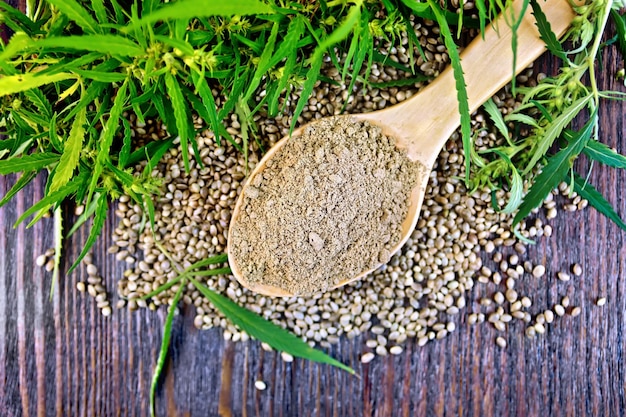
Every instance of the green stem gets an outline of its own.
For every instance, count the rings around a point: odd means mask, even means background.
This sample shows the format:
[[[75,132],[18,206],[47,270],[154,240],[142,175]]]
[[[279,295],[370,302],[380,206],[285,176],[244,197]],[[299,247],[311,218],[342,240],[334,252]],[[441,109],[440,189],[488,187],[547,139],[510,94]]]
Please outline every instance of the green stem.
[[[179,275],[183,274],[182,269],[178,263],[171,255],[156,238],[156,237],[153,232],[153,239],[155,244],[163,254],[167,257],[170,262],[172,267],[178,275]]]
[[[176,293],[172,303],[168,308],[168,312],[163,330],[163,336],[160,350],[156,365],[153,374],[150,389],[149,399],[150,403],[150,413],[151,417],[155,417],[155,404],[156,390],[159,378],[164,367],[167,356],[169,346],[171,337],[171,333],[174,316],[178,305],[182,297],[183,289],[187,283],[183,282]]]
[[[597,83],[595,73],[595,66],[594,62],[598,53],[601,42],[602,35],[607,24],[610,12],[614,0],[606,0],[604,9],[599,17],[600,23],[594,42],[590,51],[586,58],[589,69],[590,83],[592,89],[592,93],[594,97],[594,103],[596,107],[599,103],[599,92],[597,88]]]

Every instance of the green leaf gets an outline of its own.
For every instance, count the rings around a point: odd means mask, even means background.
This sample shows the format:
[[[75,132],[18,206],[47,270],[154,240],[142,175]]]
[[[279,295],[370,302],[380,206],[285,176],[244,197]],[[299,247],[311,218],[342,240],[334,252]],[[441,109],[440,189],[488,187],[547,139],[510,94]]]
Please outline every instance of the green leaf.
[[[192,276],[201,277],[205,277],[219,275],[229,274],[232,272],[230,268],[226,266],[226,268],[211,269],[209,270],[199,271],[193,272]]]
[[[518,37],[518,29],[524,20],[524,16],[528,7],[529,0],[523,0],[519,14],[516,20],[515,18],[515,10],[511,6],[502,12],[511,28],[511,46],[513,55],[512,66],[512,77],[511,82],[513,94],[516,94],[516,78],[514,75],[516,71],[517,65]],[[510,17],[514,19],[512,22],[509,21]]]
[[[316,49],[317,53],[322,54],[335,44],[345,39],[354,28],[360,17],[361,13],[361,8],[362,2],[356,2],[355,6],[352,6],[345,19],[331,34],[324,39],[322,41]]]
[[[135,181],[135,177],[131,174],[125,171],[118,168],[109,161],[105,161],[106,168],[110,170],[115,176],[116,180],[122,183],[126,187],[130,188],[134,185]]]
[[[143,26],[148,26],[158,21],[164,21],[182,19],[191,19],[200,17],[245,15],[270,14],[274,13],[272,8],[268,5],[256,0],[232,0],[226,1],[204,0],[180,0],[173,3],[169,3],[158,9],[148,14],[144,15],[139,19],[131,22],[123,31],[131,31]]]
[[[202,276],[202,277],[220,275],[230,274],[231,272],[230,268],[227,267],[202,271],[191,271],[196,268],[195,264],[183,271],[177,276],[171,280],[168,281],[149,293],[144,295],[139,298],[146,300],[152,298],[175,285],[179,282],[184,278],[192,275],[197,277]],[[225,260],[220,261],[225,263]]]
[[[524,175],[531,171],[533,168],[546,153],[557,137],[560,136],[563,130],[580,112],[588,103],[594,95],[590,94],[580,98],[574,102],[568,107],[555,119],[550,123],[541,139],[537,144],[536,149],[533,149],[532,157],[526,168],[521,174]]]
[[[197,106],[196,111],[210,127],[214,134],[218,146],[220,146],[220,122],[218,118],[217,110],[212,91],[206,81],[206,78],[193,71],[191,75],[196,92],[202,101],[202,107]],[[190,102],[193,102],[190,97]]]
[[[542,103],[537,100],[531,98],[530,103],[532,103],[538,109],[539,109],[542,115],[549,123],[553,123],[553,118],[549,111],[547,109]]]
[[[59,139],[56,131],[58,126],[57,123],[57,113],[54,113],[48,125],[48,137],[52,146],[59,154],[62,153],[63,149],[62,145]]]
[[[0,54],[0,61],[7,61],[12,57],[21,52],[21,51],[30,47],[35,43],[29,36],[24,33],[19,32],[14,34],[11,38],[9,42],[4,49]],[[1,5],[4,2],[0,2]]]
[[[121,82],[127,78],[127,75],[121,73],[113,72],[105,72],[86,70],[75,69],[71,71],[77,74],[84,78],[89,79],[100,82],[109,83]]]
[[[292,120],[290,131],[292,131],[298,121],[298,119],[308,102],[309,98],[312,93],[315,84],[318,78],[323,61],[322,56],[317,56],[314,54],[315,61],[311,62],[311,66],[307,72],[306,79],[300,97],[296,106]]]
[[[99,141],[99,147],[95,164],[91,175],[91,179],[86,204],[88,205],[102,173],[105,163],[109,158],[110,149],[119,125],[119,121],[121,117],[127,97],[127,82],[124,82],[118,90],[107,121],[102,129]]]
[[[104,24],[108,23],[107,11],[104,5],[104,1],[102,0],[91,0],[91,4],[92,8],[93,9],[97,19],[100,24]]]
[[[148,14],[153,12],[156,8],[160,2],[160,0],[144,0],[142,3],[142,14]]]
[[[113,7],[115,15],[115,19],[113,20],[121,24],[122,23],[126,21],[127,14],[117,0],[111,0],[110,2]]]
[[[153,156],[159,153],[162,155],[169,149],[171,148],[174,140],[174,138],[165,139],[156,141],[152,141],[140,148],[132,152],[125,166],[130,166],[134,165],[143,160],[157,160]]]
[[[353,36],[350,42],[350,45],[347,52],[344,62],[343,68],[341,74],[341,79],[342,83],[345,82],[346,76],[356,53],[358,48],[360,53],[366,54],[366,48],[359,48],[359,36]]]
[[[142,207],[144,207],[144,212],[147,212],[150,224],[152,230],[155,230],[155,211],[154,204],[150,196],[146,196],[142,201],[143,202]]]
[[[99,35],[68,36],[60,37],[54,37],[42,39],[36,42],[34,46],[50,48],[62,48],[95,52],[116,56],[138,57],[144,55],[145,51],[138,45],[130,40],[121,36],[108,34],[103,34]]]
[[[55,15],[56,18],[53,18],[49,27],[47,30],[47,36],[56,36],[60,35],[65,32],[69,25],[70,21],[70,17],[65,14],[57,12]],[[77,31],[77,27],[72,29]],[[27,0],[33,2],[36,0]]]
[[[327,355],[322,351],[314,349],[291,333],[279,327],[233,302],[229,299],[209,289],[193,278],[189,279],[199,291],[234,324],[254,338],[266,343],[276,350],[287,352],[293,356],[302,358],[317,362],[324,363],[334,366],[353,374],[356,372],[353,369]]]
[[[107,84],[99,82],[92,82],[86,90],[81,96],[80,100],[67,115],[63,119],[64,122],[69,122],[82,108],[86,107],[90,104],[95,100],[105,94],[105,89],[111,86]]]
[[[427,3],[415,1],[407,0],[402,0],[402,2],[414,12],[420,14],[428,13],[430,9],[430,7]]]
[[[483,40],[484,40],[485,26],[487,18],[487,11],[485,3],[485,0],[476,0],[475,3],[476,7],[478,11],[480,28],[480,33]]]
[[[105,222],[108,211],[108,202],[106,193],[102,193],[98,198],[93,223],[88,237],[78,257],[68,271],[67,274],[69,274],[76,268],[91,249],[101,232]]]
[[[23,222],[27,218],[36,212],[44,210],[55,204],[59,204],[69,195],[77,191],[81,185],[82,182],[86,179],[85,176],[76,177],[60,189],[54,192],[48,194],[24,212],[15,223],[15,227]]]
[[[21,190],[27,185],[36,177],[37,171],[26,171],[22,175],[0,201],[0,207],[4,206],[8,202]]]
[[[511,164],[511,172],[512,174],[509,200],[506,206],[502,210],[503,213],[509,214],[513,212],[521,203],[523,198],[523,181],[517,169]]]
[[[551,191],[561,182],[573,165],[574,160],[582,151],[585,146],[589,141],[594,127],[597,122],[596,112],[594,112],[591,118],[581,130],[571,139],[566,147],[550,158],[534,181],[523,201],[513,221],[513,227],[517,224],[529,214],[534,208],[539,206]]]
[[[287,87],[291,76],[294,72],[294,68],[296,63],[297,55],[297,51],[294,49],[287,57],[283,69],[281,78],[278,80],[278,84],[275,87],[274,93],[270,95],[268,90],[269,99],[268,106],[268,112],[271,117],[275,117],[278,113],[279,99],[280,95]],[[288,95],[289,91],[285,94]]]
[[[35,88],[25,91],[24,94],[29,100],[35,106],[42,117],[46,120],[50,121],[53,116],[52,106],[48,99],[40,89]]]
[[[574,174],[574,191],[582,198],[586,199],[599,212],[608,218],[621,228],[621,229],[626,230],[626,223],[622,220],[608,201],[594,187],[578,174]]]
[[[506,153],[497,148],[494,148],[489,150],[497,155],[508,164],[509,172],[511,172],[511,178],[509,194],[509,199],[505,207],[500,211],[503,213],[509,214],[516,210],[523,200],[524,182],[518,170]],[[492,204],[495,209],[499,210],[495,194],[495,190],[492,190]]]
[[[537,27],[541,38],[545,43],[548,50],[554,55],[567,62],[568,58],[556,36],[552,30],[550,24],[537,1],[538,0],[529,0],[532,7],[536,22]]]
[[[126,167],[130,156],[131,151],[132,139],[132,130],[129,123],[126,119],[122,119],[122,123],[124,127],[123,144],[119,154],[118,167],[122,169]]]
[[[452,33],[438,3],[433,0],[427,0],[428,3],[436,19],[440,26],[440,31],[449,55],[454,74],[461,125],[461,130],[465,161],[465,180],[467,184],[469,180],[472,142],[471,135],[471,114],[470,116],[468,97],[460,57],[457,47],[452,37]]]
[[[67,233],[66,237],[69,238],[94,214],[97,207],[99,194],[96,194],[96,200],[92,201],[89,205],[83,212],[73,223],[72,227]]]
[[[32,141],[33,136],[36,132],[24,119],[21,115],[21,111],[17,111],[10,109],[10,116],[15,124],[17,130],[16,134],[20,140],[21,146],[19,152],[16,149],[13,153],[14,155],[18,155],[28,150]]]
[[[67,140],[65,143],[63,153],[55,170],[55,173],[50,186],[50,192],[56,191],[69,181],[79,163],[79,159],[83,144],[85,134],[86,114],[86,108],[83,108],[77,115],[73,123]]]
[[[433,10],[426,2],[411,0],[401,0],[403,4],[413,11],[416,16],[430,20],[438,20]],[[459,21],[459,15],[450,11],[440,9],[440,13],[448,25],[457,25]],[[478,19],[468,18],[464,17],[462,22],[464,27],[473,28],[479,28],[479,23]]]
[[[360,73],[367,56],[371,57],[371,53],[373,50],[373,37],[370,31],[368,23],[369,23],[369,18],[362,19],[358,35],[356,33],[353,35],[353,39],[357,39],[359,46],[358,51],[355,56],[352,66],[351,80],[349,85],[347,91],[353,92]],[[371,67],[371,63],[369,63],[364,78],[364,82],[367,84]],[[346,99],[342,108],[342,112],[348,103]]]
[[[220,255],[215,255],[197,262],[190,266],[187,270],[203,268],[204,267],[211,265],[227,262],[228,258],[228,254],[218,254]]]
[[[231,33],[231,40],[235,40],[244,45],[248,47],[254,55],[260,55],[264,48],[264,42],[261,40],[253,40],[236,33]]]
[[[151,382],[149,399],[150,403],[150,413],[151,417],[155,417],[155,398],[158,381],[164,366],[169,347],[174,316],[179,302],[180,302],[185,285],[181,284],[175,295],[171,304],[168,308],[168,312],[164,326],[161,347]]]
[[[619,49],[622,55],[623,63],[626,58],[626,23],[624,15],[620,15],[617,11],[612,9],[610,13],[613,21],[614,21],[615,27],[617,34],[617,38]]]
[[[5,0],[0,3],[0,10],[3,10],[0,14],[4,18],[4,22],[8,27],[10,23],[14,21],[18,23],[18,25],[10,25],[11,29],[15,32],[18,33],[20,29],[30,35],[37,29],[37,23],[28,18],[26,15],[19,10],[15,8],[10,6]]]
[[[64,14],[66,15],[86,32],[89,33],[101,33],[101,27],[98,23],[80,3],[74,0],[48,0],[50,4],[54,5],[57,8]]]
[[[28,111],[25,107],[21,107],[19,110],[14,112],[14,114],[19,114],[24,120],[28,120],[31,125],[34,123],[39,126],[47,126],[51,120],[45,117],[45,116],[38,112],[34,112]],[[31,90],[26,90],[29,91]]]
[[[181,281],[185,277],[185,273],[181,273],[172,279],[167,281],[166,283],[161,285],[154,290],[147,294],[143,295],[138,299],[146,300],[150,299],[172,287]]]
[[[15,157],[5,160],[0,160],[0,174],[5,175],[13,173],[30,171],[35,170],[39,170],[56,162],[60,159],[60,155],[55,153],[36,153],[32,154],[19,157]]]
[[[593,140],[594,141],[589,141],[583,150],[583,153],[591,159],[611,167],[626,169],[626,156],[622,155],[600,142]]]
[[[10,95],[44,85],[70,79],[76,79],[75,75],[68,73],[60,73],[48,75],[47,74],[31,73],[27,73],[25,74],[21,74],[4,76],[0,78],[0,97]]]
[[[540,127],[536,119],[530,116],[520,113],[511,113],[506,116],[505,120],[508,121],[513,121],[530,126],[535,128],[539,128]]]
[[[491,97],[488,101],[483,104],[483,107],[489,115],[495,126],[500,132],[500,133],[508,142],[509,138],[509,133],[508,128],[505,122],[501,113]]]
[[[172,147],[173,139],[170,141],[163,141],[159,142],[160,146],[156,146],[152,148],[154,151],[145,155],[147,162],[146,166],[144,169],[144,175],[151,173],[160,161],[165,153],[169,151]]]
[[[66,57],[56,64],[50,65],[45,71],[46,74],[52,74],[89,66],[93,62],[103,57],[102,53],[96,52],[91,52],[86,54],[83,54],[79,57],[74,59]]]
[[[616,100],[625,101],[626,99],[626,94],[625,92],[617,91],[608,91],[604,90],[598,92],[599,97],[606,99],[612,100]]]
[[[307,73],[305,82],[292,119],[291,130],[295,127],[299,117],[307,103],[320,73],[324,55],[329,48],[336,43],[346,38],[355,26],[360,16],[360,10],[361,4],[357,2],[357,5],[352,6],[345,19],[331,34],[321,41],[314,51],[310,61],[311,65]]]
[[[284,36],[283,40],[268,64],[269,68],[273,67],[283,60],[284,58],[296,53],[298,48],[298,44],[305,30],[305,20],[306,18],[301,15],[296,15],[291,21],[287,29],[286,35]]]
[[[244,101],[248,101],[259,85],[262,78],[269,69],[268,64],[275,46],[279,28],[280,26],[278,22],[275,22],[270,32],[270,35],[265,44],[265,46],[261,55],[254,74],[246,92],[243,99]]]
[[[185,169],[188,173],[189,169],[190,171],[189,158],[188,142],[190,138],[188,121],[187,104],[183,96],[177,80],[171,73],[167,72],[165,75],[165,82],[168,94],[170,98],[174,113],[176,125],[180,139],[180,143]]]
[[[244,75],[237,74],[233,83],[233,85],[228,95],[227,101],[222,105],[222,107],[218,113],[218,118],[222,120],[233,110],[247,83],[247,74],[245,71],[241,71]]]

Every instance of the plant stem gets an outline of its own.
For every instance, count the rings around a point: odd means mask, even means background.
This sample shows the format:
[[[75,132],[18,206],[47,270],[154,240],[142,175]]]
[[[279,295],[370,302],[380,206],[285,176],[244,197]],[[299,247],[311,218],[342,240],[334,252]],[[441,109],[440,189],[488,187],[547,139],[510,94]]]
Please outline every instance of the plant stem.
[[[594,100],[594,105],[598,107],[599,101],[599,95],[595,73],[595,66],[594,62],[598,53],[601,42],[602,34],[604,33],[608,20],[613,1],[614,0],[606,0],[603,12],[600,16],[600,25],[598,28],[597,35],[594,40],[594,42],[590,51],[586,58],[589,69],[590,83]]]

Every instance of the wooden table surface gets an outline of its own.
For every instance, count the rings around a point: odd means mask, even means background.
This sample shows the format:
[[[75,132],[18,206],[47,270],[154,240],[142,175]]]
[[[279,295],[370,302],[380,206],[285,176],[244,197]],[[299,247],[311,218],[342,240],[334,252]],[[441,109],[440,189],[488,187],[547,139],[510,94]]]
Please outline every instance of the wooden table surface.
[[[562,213],[553,221],[554,235],[529,248],[528,259],[545,262],[548,272],[542,279],[524,279],[518,286],[524,294],[532,294],[534,315],[554,305],[566,294],[583,309],[581,316],[557,318],[544,335],[531,341],[525,337],[522,323],[514,323],[504,336],[509,346],[503,350],[493,343],[498,331],[487,325],[466,325],[468,313],[480,310],[477,300],[494,289],[478,283],[467,299],[472,300],[457,318],[457,330],[442,340],[420,347],[409,341],[402,355],[377,359],[364,366],[358,360],[366,339],[344,340],[329,353],[355,368],[360,378],[330,367],[296,359],[292,364],[284,363],[277,354],[264,352],[258,342],[224,343],[220,330],[198,331],[193,327],[193,311],[189,307],[175,319],[169,358],[158,391],[157,406],[158,416],[617,416],[626,411],[625,335],[626,319],[626,233],[591,208],[572,214]],[[52,221],[44,220],[31,229],[11,227],[18,215],[43,195],[43,182],[41,177],[0,212],[0,416],[148,416],[148,395],[152,372],[160,345],[165,312],[115,310],[111,317],[103,318],[92,299],[76,291],[75,283],[86,278],[84,270],[60,278],[50,299],[51,275],[35,265],[35,258],[52,245]],[[625,104],[606,101],[601,111],[601,141],[626,153]],[[590,179],[626,219],[626,173],[595,165]],[[111,294],[124,268],[106,253],[115,224],[112,215],[93,254]],[[604,54],[600,88],[625,89],[612,75],[624,65],[619,55],[610,47]],[[568,282],[558,281],[554,275],[576,261],[585,267],[583,275]],[[67,243],[69,259],[74,259],[86,235],[77,234]],[[16,178],[1,177],[0,195],[4,195]],[[257,378],[266,382],[268,390],[258,392],[253,385]],[[546,70],[557,68],[544,57],[541,67]],[[604,308],[594,305],[600,295],[608,299]]]

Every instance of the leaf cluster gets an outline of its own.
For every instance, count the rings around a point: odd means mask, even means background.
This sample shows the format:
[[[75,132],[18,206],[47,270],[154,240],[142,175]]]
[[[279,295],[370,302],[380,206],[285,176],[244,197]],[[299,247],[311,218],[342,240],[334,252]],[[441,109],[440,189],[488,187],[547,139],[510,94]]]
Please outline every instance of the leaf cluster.
[[[387,59],[376,47],[380,38],[392,43],[408,32],[410,49],[422,50],[418,39],[410,28],[411,14],[470,25],[474,23],[438,7],[416,9],[396,1],[331,1],[309,2],[234,0],[227,2],[197,0],[159,1],[48,0],[30,3],[29,16],[4,3],[0,3],[1,22],[14,33],[8,42],[0,42],[0,174],[22,174],[0,203],[5,204],[44,170],[48,172],[45,196],[22,214],[16,225],[33,216],[30,226],[52,209],[55,214],[55,280],[62,251],[62,203],[68,201],[86,206],[84,212],[67,231],[67,237],[88,221],[92,224],[86,243],[70,270],[74,269],[96,241],[104,225],[110,203],[124,193],[145,209],[146,220],[154,227],[153,199],[161,185],[151,174],[161,157],[173,146],[180,144],[186,169],[197,153],[198,119],[209,128],[218,144],[224,139],[245,153],[248,149],[247,138],[255,135],[253,117],[258,111],[273,117],[286,110],[293,93],[301,95],[291,115],[294,125],[305,108],[328,57],[350,92],[367,81],[373,63],[393,66],[418,78],[414,59],[407,66]],[[151,390],[151,403],[168,348],[175,309],[187,284],[193,285],[242,330],[276,348],[294,355],[331,364],[354,373],[351,369],[202,285],[201,277],[229,272],[228,268],[204,269],[227,259],[219,256],[196,263],[147,297],[178,286],[165,323],[164,335]],[[128,119],[131,113],[143,124],[150,118],[160,119],[167,127],[168,137],[146,143],[135,138]],[[240,118],[242,143],[228,133],[223,122],[235,114]]]
[[[5,204],[43,169],[49,171],[45,197],[22,216],[18,223],[33,215],[36,221],[68,199],[87,208],[79,223],[94,220],[84,255],[98,236],[108,203],[125,193],[144,208],[158,191],[160,184],[149,174],[169,148],[179,143],[186,169],[198,152],[195,138],[198,130],[197,116],[212,132],[218,143],[225,139],[245,153],[248,148],[247,139],[256,135],[252,116],[260,111],[272,117],[284,112],[294,92],[301,93],[292,117],[294,125],[305,107],[328,55],[352,92],[357,82],[366,81],[373,62],[388,62],[414,73],[413,66],[401,66],[374,49],[377,35],[397,40],[410,24],[410,9],[389,0],[365,4],[360,0],[349,3],[341,1],[302,2],[242,0],[219,2],[208,0],[149,1],[47,0],[36,3],[28,17],[2,1],[0,8],[3,24],[14,32],[8,43],[0,42],[0,174],[21,173],[21,177],[0,203]],[[134,139],[127,117],[132,112],[140,122],[157,117],[167,126],[169,137],[144,144]],[[243,143],[229,134],[223,123],[235,113],[241,121]],[[135,164],[146,160],[144,171],[136,173]],[[411,46],[420,48],[416,36],[411,32]],[[345,52],[346,59],[341,64],[336,56]]]
[[[615,39],[623,53],[626,44],[625,31],[618,30],[624,19],[609,0],[591,1],[573,8],[578,13],[563,40],[558,41],[541,9],[541,1],[529,0],[541,36],[550,52],[562,62],[558,75],[544,78],[534,87],[522,88],[518,90],[522,97],[522,105],[504,118],[492,101],[488,102],[484,108],[505,140],[500,146],[472,153],[472,161],[477,169],[470,185],[475,189],[487,187],[494,191],[506,187],[510,192],[510,199],[502,211],[511,213],[517,210],[514,220],[515,226],[530,214],[533,209],[540,206],[549,193],[562,181],[569,181],[572,189],[589,200],[590,204],[614,221],[618,226],[626,230],[625,224],[597,190],[574,172],[574,163],[580,154],[584,154],[592,161],[617,168],[624,168],[625,157],[599,142],[598,119],[597,115],[603,99],[626,99],[625,94],[614,91],[598,91],[595,74],[598,57],[602,47],[608,20],[612,17],[618,29]],[[520,125],[529,128],[531,133],[527,136],[513,135],[509,127],[519,129]],[[586,122],[582,128],[577,129],[582,120]],[[528,190],[524,196],[525,186]]]

